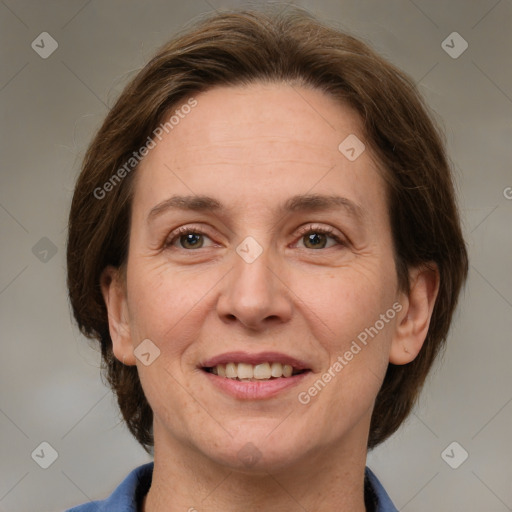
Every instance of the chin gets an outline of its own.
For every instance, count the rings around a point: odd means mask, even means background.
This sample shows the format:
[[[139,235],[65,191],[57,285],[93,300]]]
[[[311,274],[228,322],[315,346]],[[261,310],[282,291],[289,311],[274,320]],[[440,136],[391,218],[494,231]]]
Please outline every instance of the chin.
[[[266,474],[285,469],[297,463],[301,458],[306,456],[307,446],[303,439],[312,441],[311,436],[299,436],[297,431],[294,436],[289,430],[276,428],[280,421],[263,422],[264,428],[254,430],[254,423],[245,429],[243,423],[239,428],[237,434],[231,438],[226,435],[221,442],[209,442],[205,452],[210,459],[234,471],[250,474]]]
[[[212,453],[211,458],[217,463],[224,466],[231,471],[242,473],[249,475],[267,475],[274,472],[284,470],[296,464],[297,450],[284,450],[273,447],[271,449],[265,448],[261,449],[249,440],[237,450],[232,449],[222,453]]]

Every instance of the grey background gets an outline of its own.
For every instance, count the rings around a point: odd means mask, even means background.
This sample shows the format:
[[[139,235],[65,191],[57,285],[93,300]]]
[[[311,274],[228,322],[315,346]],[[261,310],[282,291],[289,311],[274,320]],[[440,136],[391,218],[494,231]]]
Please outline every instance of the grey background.
[[[2,239],[0,277],[1,338],[0,377],[0,512],[61,511],[72,505],[107,496],[132,468],[150,459],[123,426],[111,394],[99,379],[99,355],[79,333],[71,322],[65,284],[65,244],[67,215],[74,184],[86,146],[126,82],[172,34],[202,12],[242,6],[242,2],[218,0],[164,1],[49,1],[1,0],[0,9],[2,67],[0,76],[1,128],[1,155],[0,222]],[[413,415],[396,435],[369,455],[368,461],[401,511],[412,512],[468,510],[487,512],[512,510],[512,380],[510,366],[512,359],[512,198],[511,144],[512,85],[511,50],[512,6],[510,0],[452,1],[344,1],[325,0],[294,2],[372,44],[379,52],[413,76],[445,129],[456,178],[471,261],[469,281],[456,316],[447,349],[430,377]],[[458,469],[452,469],[440,455],[451,442],[457,441],[470,455]],[[58,459],[46,470],[38,466],[30,454],[45,440],[58,452]],[[58,50],[43,60],[30,45],[45,30],[58,42]],[[470,44],[467,50],[455,60],[440,45],[455,30]],[[460,457],[461,448],[454,449],[452,461]]]

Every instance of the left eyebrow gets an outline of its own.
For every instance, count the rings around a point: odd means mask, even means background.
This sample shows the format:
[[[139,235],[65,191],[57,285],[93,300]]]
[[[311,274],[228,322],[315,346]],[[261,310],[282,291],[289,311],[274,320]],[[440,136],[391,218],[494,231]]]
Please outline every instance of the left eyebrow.
[[[363,221],[366,216],[366,211],[360,205],[349,199],[341,196],[333,195],[309,194],[297,195],[290,198],[285,202],[281,209],[282,211],[287,212],[305,211],[312,212],[335,209],[343,209],[351,216],[359,221]]]
[[[291,196],[277,209],[283,213],[303,211],[308,212],[314,212],[335,209],[343,209],[352,217],[361,222],[366,218],[366,212],[361,206],[349,199],[341,196],[333,195],[309,194]],[[203,195],[193,195],[185,196],[175,195],[157,204],[151,209],[147,218],[148,223],[168,210],[175,209],[204,212],[212,211],[219,212],[227,209],[215,198]]]

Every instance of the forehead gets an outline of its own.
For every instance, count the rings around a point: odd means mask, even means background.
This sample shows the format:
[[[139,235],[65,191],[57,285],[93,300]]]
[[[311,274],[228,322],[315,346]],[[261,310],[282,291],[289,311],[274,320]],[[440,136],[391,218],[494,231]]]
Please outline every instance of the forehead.
[[[320,91],[282,84],[256,84],[247,86],[218,87],[193,96],[198,104],[192,109],[184,109],[177,123],[156,145],[142,161],[136,174],[135,203],[150,209],[167,197],[177,193],[189,195],[193,194],[230,196],[231,204],[248,209],[266,207],[273,202],[283,202],[287,197],[306,192],[326,194],[336,189],[351,197],[354,203],[371,202],[373,195],[382,195],[383,183],[367,147],[356,160],[350,161],[338,148],[348,136],[363,140],[361,119],[355,111]],[[181,110],[179,104],[172,111]],[[186,97],[181,105],[188,103]]]
[[[182,156],[204,157],[221,148],[224,155],[231,157],[236,165],[238,157],[245,160],[248,155],[256,156],[256,163],[264,163],[279,155],[278,150],[287,149],[298,157],[303,156],[320,159],[327,152],[332,157],[339,157],[338,147],[342,134],[356,133],[362,138],[360,117],[353,109],[336,101],[321,91],[283,84],[267,84],[257,83],[245,86],[217,87],[196,96],[197,106],[173,131],[176,138],[188,140],[188,144],[179,148]],[[262,146],[267,151],[261,152]]]

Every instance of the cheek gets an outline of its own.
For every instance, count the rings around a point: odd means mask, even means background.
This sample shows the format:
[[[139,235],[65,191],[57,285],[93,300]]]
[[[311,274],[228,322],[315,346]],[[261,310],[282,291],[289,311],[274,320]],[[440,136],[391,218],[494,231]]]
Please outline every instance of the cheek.
[[[322,338],[317,337],[328,357],[324,367],[310,388],[300,390],[303,394],[297,397],[302,404],[309,402],[311,417],[316,418],[319,423],[325,424],[325,414],[329,416],[329,425],[321,427],[330,432],[326,437],[338,435],[340,431],[366,417],[370,413],[386,372],[389,361],[389,352],[396,319],[396,311],[393,307],[394,301],[394,294],[384,291],[377,286],[370,286],[371,281],[367,279],[347,280],[328,279],[330,292],[317,310],[330,328]]]
[[[329,357],[326,380],[337,382],[332,388],[342,387],[341,394],[333,400],[352,401],[354,397],[371,396],[377,392],[388,365],[390,347],[395,327],[397,312],[396,276],[394,264],[391,259],[382,257],[369,264],[338,270],[317,281],[316,304],[316,314],[329,329],[323,329],[324,337],[318,337]]]
[[[142,331],[147,336],[151,335],[161,340],[165,333],[170,333],[174,327],[178,328],[186,319],[187,315],[203,298],[208,285],[203,276],[199,279],[190,272],[177,271],[171,268],[167,262],[162,262],[158,265],[144,264],[144,262],[133,262],[128,291],[130,319],[137,330]]]
[[[376,258],[372,261],[344,268],[336,269],[310,283],[313,291],[316,303],[315,307],[320,317],[329,327],[333,344],[342,348],[346,340],[354,339],[367,328],[371,327],[393,304],[396,299],[396,279],[394,265],[386,263],[385,258]],[[388,331],[390,326],[387,322],[385,327],[379,330]]]

